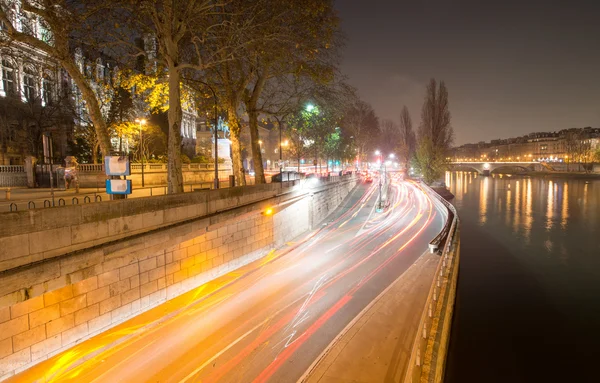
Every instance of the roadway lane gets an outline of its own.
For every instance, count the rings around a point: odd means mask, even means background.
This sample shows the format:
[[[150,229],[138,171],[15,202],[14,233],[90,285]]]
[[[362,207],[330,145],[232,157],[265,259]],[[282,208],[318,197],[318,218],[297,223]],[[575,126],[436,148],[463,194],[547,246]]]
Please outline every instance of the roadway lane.
[[[440,204],[431,199],[414,183],[396,180],[392,182],[391,207],[384,213],[376,213],[377,183],[362,184],[355,189],[323,230],[284,256],[278,257],[274,254],[254,264],[252,272],[238,271],[237,278],[206,295],[203,285],[191,294],[193,298],[175,300],[183,309],[165,308],[161,322],[147,329],[132,325],[112,337],[112,341],[125,336],[120,344],[97,351],[103,342],[93,339],[14,377],[13,381],[145,382],[295,382],[342,329],[382,291],[409,267],[427,248],[428,242],[441,230],[447,214]]]

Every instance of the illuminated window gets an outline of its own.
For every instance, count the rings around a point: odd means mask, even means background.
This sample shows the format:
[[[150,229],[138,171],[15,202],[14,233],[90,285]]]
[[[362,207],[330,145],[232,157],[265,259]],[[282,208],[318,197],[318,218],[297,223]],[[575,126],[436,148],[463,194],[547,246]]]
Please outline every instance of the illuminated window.
[[[6,95],[15,95],[15,72],[14,67],[10,61],[6,60],[2,60],[2,81],[3,89]]]
[[[48,105],[52,103],[53,100],[54,84],[49,74],[44,74],[44,76],[42,80],[42,101],[44,105]]]
[[[35,98],[35,75],[33,71],[29,68],[25,68],[23,72],[23,95],[25,101],[33,101]]]

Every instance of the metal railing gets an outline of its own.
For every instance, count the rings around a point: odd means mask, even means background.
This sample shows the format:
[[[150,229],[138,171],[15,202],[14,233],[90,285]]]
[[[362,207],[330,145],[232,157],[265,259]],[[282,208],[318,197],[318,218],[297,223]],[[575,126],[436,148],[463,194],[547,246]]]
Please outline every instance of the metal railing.
[[[448,202],[426,185],[422,184],[422,188],[439,200],[449,211],[447,223],[450,223],[446,232],[446,225],[440,234],[445,233],[444,244],[436,271],[417,330],[417,335],[413,345],[407,373],[404,382],[442,382],[443,378],[454,305],[458,272],[460,236],[460,221],[453,205]],[[433,241],[441,241],[437,236]]]
[[[214,169],[214,163],[191,163],[189,164],[182,164],[182,171],[187,171],[210,170]],[[104,164],[79,164],[78,167],[80,173],[104,173]],[[167,172],[169,166],[165,163],[144,163],[143,167],[145,172]],[[142,167],[142,163],[131,163],[131,169],[132,173],[141,173]],[[219,170],[230,170],[231,166],[227,164],[219,164]]]
[[[27,175],[25,172],[24,166],[20,165],[0,165],[0,187],[14,187],[27,186]]]
[[[0,165],[0,173],[24,173],[25,171],[24,166],[22,165]]]

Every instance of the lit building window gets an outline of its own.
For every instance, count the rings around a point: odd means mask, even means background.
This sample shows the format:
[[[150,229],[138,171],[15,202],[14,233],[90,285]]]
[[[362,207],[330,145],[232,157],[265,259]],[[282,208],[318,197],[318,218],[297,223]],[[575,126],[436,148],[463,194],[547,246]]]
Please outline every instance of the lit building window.
[[[3,89],[6,95],[15,95],[15,72],[14,67],[10,61],[6,60],[2,60],[2,81]]]
[[[53,98],[54,86],[53,82],[51,78],[48,74],[44,74],[44,76],[42,80],[42,101],[43,105],[48,105],[52,103]]]
[[[29,68],[25,68],[23,72],[23,93],[24,101],[33,101],[35,98],[35,76],[33,71]]]

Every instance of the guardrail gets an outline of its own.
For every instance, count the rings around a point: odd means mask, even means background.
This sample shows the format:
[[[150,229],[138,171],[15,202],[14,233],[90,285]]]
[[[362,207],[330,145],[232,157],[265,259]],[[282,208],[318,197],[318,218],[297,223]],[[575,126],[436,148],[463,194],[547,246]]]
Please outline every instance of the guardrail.
[[[450,213],[446,223],[450,222],[448,230],[443,229],[440,234],[445,232],[443,249],[433,282],[430,289],[419,324],[416,338],[413,345],[407,373],[404,382],[443,382],[444,371],[455,299],[458,274],[460,235],[460,221],[454,207],[426,185],[422,184],[423,188],[444,204]]]

